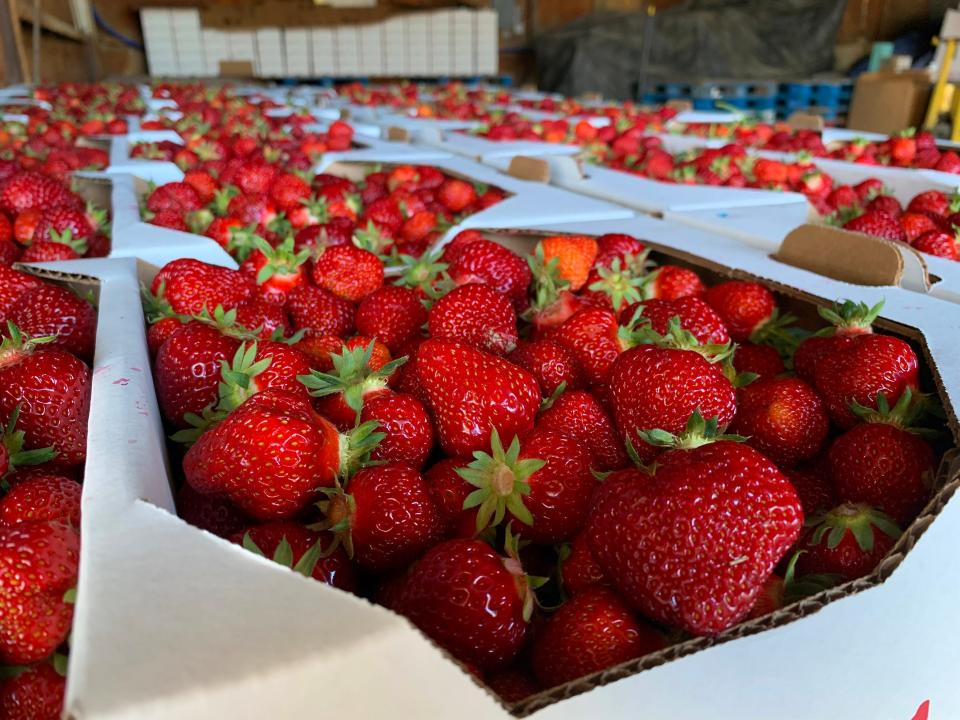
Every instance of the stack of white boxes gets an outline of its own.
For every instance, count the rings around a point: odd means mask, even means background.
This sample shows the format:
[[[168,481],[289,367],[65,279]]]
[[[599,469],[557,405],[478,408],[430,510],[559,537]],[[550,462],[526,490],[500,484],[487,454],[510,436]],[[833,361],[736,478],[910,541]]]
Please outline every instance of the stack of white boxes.
[[[405,14],[391,17],[381,22],[347,26],[304,28],[261,28],[255,31],[228,31],[202,28],[199,9],[148,8],[140,11],[150,73],[154,76],[188,76],[219,75],[221,61],[249,61],[258,77],[397,77],[464,76],[496,74],[498,67],[498,22],[496,11],[460,9]]]

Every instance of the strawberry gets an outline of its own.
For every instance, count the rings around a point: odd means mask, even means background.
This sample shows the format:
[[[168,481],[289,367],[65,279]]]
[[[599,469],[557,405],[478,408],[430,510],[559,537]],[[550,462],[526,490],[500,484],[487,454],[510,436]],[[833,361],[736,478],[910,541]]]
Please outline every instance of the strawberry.
[[[738,394],[737,415],[730,427],[731,431],[748,437],[747,443],[781,466],[791,466],[818,453],[829,431],[829,420],[821,399],[809,385],[798,378],[770,378],[752,383],[741,389]]]
[[[555,399],[541,414],[537,426],[540,429],[558,432],[576,441],[589,449],[593,457],[592,466],[596,471],[605,472],[624,467],[627,463],[627,456],[622,443],[618,436],[612,420],[597,398],[588,392],[577,390],[568,390]]]
[[[73,240],[69,230],[61,236],[53,232],[50,240],[46,241],[37,240],[25,249],[21,257],[21,262],[52,262],[64,260],[74,260],[86,254],[88,248],[85,240],[81,239]]]
[[[568,596],[575,596],[595,586],[603,586],[607,587],[611,584],[594,558],[589,546],[589,539],[586,531],[577,534],[569,543],[560,546],[558,567],[562,586]]]
[[[242,166],[234,179],[235,183],[242,193],[249,195],[262,195],[267,193],[277,174],[277,170],[271,165],[253,162]]]
[[[259,236],[254,236],[253,241],[254,250],[240,266],[241,271],[255,278],[260,296],[267,301],[277,305],[284,305],[289,294],[293,289],[304,284],[307,276],[305,264],[310,255],[309,250],[294,251],[294,240],[288,237],[274,248]]]
[[[43,287],[44,283],[34,276],[0,265],[0,322],[5,323],[14,309],[20,304],[19,300],[28,290]]]
[[[907,206],[906,211],[913,213],[921,213],[941,217],[945,217],[954,211],[951,205],[951,198],[946,193],[936,190],[929,190],[918,194],[911,199]]]
[[[341,538],[348,554],[359,567],[367,571],[380,572],[404,567],[439,540],[442,534],[443,524],[440,513],[434,505],[429,487],[418,472],[405,464],[398,463],[363,468],[349,480],[348,494],[339,489],[330,491],[325,505],[326,525]]]
[[[817,307],[820,317],[830,323],[832,327],[827,328],[803,340],[795,350],[793,358],[794,368],[798,376],[809,383],[813,383],[816,368],[821,358],[829,354],[835,349],[845,344],[855,335],[872,333],[871,323],[875,320],[883,306],[882,302],[872,307],[847,300],[836,302],[832,308]]]
[[[179,210],[162,210],[154,215],[149,222],[154,225],[183,232],[189,232],[190,228],[187,224],[186,220]]]
[[[716,433],[716,426],[695,415],[685,432],[690,450],[679,446],[660,455],[652,478],[638,470],[602,482],[589,517],[587,529],[591,551],[607,576],[630,605],[652,619],[696,635],[714,635],[737,623],[750,611],[771,571],[800,535],[804,517],[793,487],[773,464],[749,446],[724,440],[698,445]]]
[[[590,471],[591,455],[587,449],[571,438],[549,430],[536,430],[521,443],[516,436],[505,451],[495,428],[491,436],[491,452],[475,451],[473,461],[457,472],[477,489],[468,496],[464,503],[465,508],[478,507],[477,531],[500,523],[508,514],[528,527],[521,526],[524,537],[538,543],[549,544],[571,538],[582,527],[596,483]]]
[[[620,325],[629,326],[637,322],[649,324],[652,329],[661,334],[667,332],[670,318],[679,318],[681,328],[690,331],[701,344],[723,344],[731,340],[727,328],[720,316],[705,302],[698,298],[689,296],[675,300],[653,299],[631,304],[622,309],[619,315]]]
[[[551,338],[572,352],[581,368],[588,386],[595,387],[602,386],[606,381],[610,367],[623,348],[615,315],[608,310],[597,308],[585,308],[578,311],[550,334]]]
[[[215,179],[207,172],[202,170],[192,170],[184,174],[184,182],[192,187],[195,190],[202,204],[207,204],[213,201],[219,189],[219,186]]]
[[[74,206],[79,203],[66,187],[56,180],[42,173],[26,170],[13,175],[0,183],[0,209],[13,217],[30,208],[47,208],[62,205]]]
[[[94,229],[83,210],[73,207],[57,207],[45,209],[38,221],[32,238],[32,242],[53,241],[69,232],[70,238],[75,241],[80,240],[88,241],[94,234]]]
[[[531,341],[519,341],[515,350],[510,353],[507,359],[511,362],[528,371],[536,378],[543,396],[550,397],[560,389],[561,385],[568,390],[575,390],[582,386],[583,382],[581,371],[574,355],[569,349],[552,340],[543,339]]]
[[[348,592],[355,592],[358,585],[355,571],[343,548],[333,548],[334,539],[330,535],[316,532],[296,523],[279,521],[253,526],[233,534],[230,540],[261,556],[266,557],[303,575]]]
[[[812,520],[812,525],[797,545],[801,552],[797,562],[797,572],[801,575],[816,574],[835,575],[844,581],[853,580],[872,572],[900,536],[901,531],[890,517],[864,504],[845,503]]]
[[[254,225],[259,229],[271,228],[273,224],[280,217],[277,208],[272,199],[265,195],[246,195],[242,194],[232,197],[227,207],[227,213],[239,219],[246,225]]]
[[[760,331],[769,323],[776,321],[777,315],[776,301],[772,293],[765,287],[758,283],[733,280],[717,284],[708,289],[704,295],[705,302],[713,308],[726,325],[733,340],[740,342],[759,337]]]
[[[377,227],[387,230],[391,234],[398,232],[404,222],[404,218],[396,201],[391,198],[384,197],[380,199],[367,203],[362,224],[366,225],[368,221],[372,221]]]
[[[782,358],[775,348],[768,345],[759,345],[747,342],[737,347],[733,359],[733,368],[738,375],[749,374],[757,375],[759,379],[771,378],[785,372],[785,366]]]
[[[45,521],[57,521],[80,529],[80,514],[81,484],[65,476],[50,474],[34,476],[17,483],[0,500],[0,526],[13,526],[21,523]]]
[[[827,197],[827,203],[832,209],[855,208],[860,205],[860,197],[855,189],[848,185],[840,185],[833,188]]]
[[[422,210],[415,213],[408,219],[404,222],[399,231],[397,242],[402,245],[411,245],[422,243],[427,240],[428,236],[437,228],[438,222],[438,218],[436,214],[427,210]]]
[[[913,244],[921,236],[929,232],[943,231],[943,225],[924,213],[906,212],[899,219],[908,243]]]
[[[472,184],[457,178],[447,178],[439,188],[437,194],[437,198],[442,205],[454,213],[458,213],[463,211],[469,206],[476,202],[477,198],[477,193]]]
[[[436,302],[428,314],[428,332],[432,337],[459,341],[484,351],[500,355],[510,352],[515,348],[518,339],[516,314],[508,298],[487,285],[480,283],[470,283],[455,288]]]
[[[25,246],[31,244],[36,231],[36,227],[43,213],[42,208],[31,208],[16,214],[14,221],[14,237],[17,242]]]
[[[429,488],[435,505],[440,513],[444,528],[444,535],[450,537],[473,538],[477,533],[477,507],[464,508],[465,499],[476,489],[462,478],[459,471],[467,466],[470,460],[457,458],[443,458],[434,464],[424,473],[423,477]]]
[[[442,258],[445,263],[451,263],[459,254],[462,249],[468,245],[479,240],[485,240],[484,236],[479,230],[473,229],[465,229],[456,234],[443,248]]]
[[[76,587],[79,556],[79,534],[77,530],[61,523],[37,521],[0,528],[0,606],[4,611],[0,616],[0,662],[15,665],[38,662],[50,656],[69,634],[74,607],[63,599],[66,592]]]
[[[244,228],[242,221],[238,218],[230,216],[220,216],[213,219],[204,231],[204,235],[213,239],[224,249],[229,251],[233,246],[235,232]]]
[[[68,352],[54,348],[44,349],[44,343],[49,342],[48,338],[31,338],[24,336],[16,326],[8,321],[7,335],[0,344],[0,420],[6,424],[18,412],[17,426],[24,434],[24,444],[30,448],[52,447],[57,453],[57,465],[70,466],[82,463],[86,456],[87,420],[90,398],[91,373],[86,364]]]
[[[953,150],[948,150],[942,154],[935,165],[936,171],[946,172],[954,174],[960,174],[960,155]]]
[[[876,197],[867,204],[866,209],[869,213],[878,214],[885,214],[894,218],[898,218],[902,214],[903,210],[901,205],[897,199],[891,195],[882,194]]]
[[[775,611],[780,609],[786,604],[785,597],[786,592],[784,579],[774,573],[768,578],[750,611],[745,619],[750,620],[766,616]]]
[[[234,320],[237,327],[246,329],[253,332],[259,329],[259,338],[272,338],[277,331],[286,336],[290,334],[290,322],[285,309],[258,296],[253,296],[236,306]]]
[[[269,188],[269,195],[281,211],[289,211],[301,205],[303,200],[308,199],[311,193],[310,185],[299,176],[291,173],[285,173],[274,176]]]
[[[24,333],[32,337],[51,336],[55,337],[47,347],[59,347],[89,362],[93,357],[97,320],[97,313],[90,303],[63,287],[48,284],[44,284],[23,294],[18,305],[10,314],[9,318]]]
[[[212,533],[220,537],[228,538],[251,525],[251,519],[225,498],[214,495],[204,495],[193,489],[188,483],[183,483],[176,496],[176,506],[179,517],[194,526]]]
[[[427,314],[416,292],[409,288],[393,285],[385,285],[376,290],[361,301],[356,311],[356,323],[357,331],[366,336],[375,337],[382,342],[395,354],[414,338],[420,335],[422,326],[427,323]]]
[[[866,503],[889,515],[897,522],[905,526],[915,518],[930,496],[935,469],[935,456],[932,448],[909,423],[922,403],[916,401],[908,387],[892,408],[884,394],[877,395],[875,410],[853,403],[853,409],[858,418],[867,421],[852,427],[834,441],[828,452],[830,470],[838,496],[842,501]]]
[[[360,423],[377,422],[378,428],[385,436],[370,455],[371,460],[400,463],[404,463],[418,469],[423,466],[433,447],[433,426],[428,413],[420,401],[410,395],[391,392],[376,396],[371,399],[365,399],[360,416]]]
[[[280,390],[268,389],[251,397],[216,426],[204,433],[185,455],[183,467],[187,481],[200,493],[223,495],[251,517],[261,521],[289,519],[316,499],[318,489],[332,486],[338,476],[347,476],[378,437],[370,426],[361,426],[348,435],[339,435],[332,424],[314,412],[307,401]]]
[[[685,297],[691,296],[698,297],[704,293],[705,287],[697,274],[689,269],[672,265],[661,265],[646,278],[643,290],[644,297],[650,299],[676,300]]]
[[[665,644],[664,638],[650,626],[634,618],[630,610],[618,596],[607,588],[595,587],[585,590],[562,605],[537,633],[532,647],[532,663],[535,675],[544,688],[549,688],[594,673],[661,649]]]
[[[509,298],[518,312],[522,311],[527,305],[527,292],[532,280],[532,275],[527,262],[517,254],[499,244],[487,239],[481,239],[467,244],[458,250],[452,259],[445,259],[449,264],[447,271],[454,283],[460,285],[475,282],[486,283]]]
[[[939,230],[934,230],[918,236],[913,243],[914,248],[921,252],[955,261],[960,260],[960,252],[958,252],[958,239],[956,233]]]
[[[192,186],[184,182],[171,182],[155,188],[148,196],[146,200],[146,209],[155,214],[164,211],[175,211],[181,215],[201,209],[203,205],[197,192]]]
[[[660,448],[647,442],[643,436],[646,431],[660,429],[676,434],[681,433],[696,412],[713,419],[723,428],[732,421],[736,412],[736,395],[733,385],[724,373],[721,362],[729,352],[729,346],[701,346],[689,332],[680,329],[676,321],[671,320],[668,334],[662,336],[648,330],[643,338],[652,342],[629,349],[616,358],[609,371],[608,403],[620,436],[632,444],[641,461],[648,462],[658,454]]]
[[[498,357],[451,340],[431,339],[420,344],[416,354],[417,374],[428,399],[442,449],[448,454],[464,456],[489,447],[492,429],[496,429],[505,443],[532,429],[540,398],[536,380],[530,373]]]
[[[576,291],[584,286],[598,253],[598,243],[594,238],[587,236],[567,236],[562,235],[547,237],[541,240],[539,244],[543,251],[543,259],[546,264],[556,258],[558,271],[561,278],[567,281],[571,290]]]
[[[9,266],[18,261],[21,256],[23,251],[19,245],[11,241],[0,241],[0,265],[5,266]]]
[[[397,593],[397,610],[435,642],[459,660],[485,670],[502,668],[515,658],[526,643],[529,630],[528,620],[533,610],[533,592],[514,551],[508,559],[501,557],[481,540],[453,539],[440,543],[429,550],[414,564]]]
[[[876,196],[884,194],[885,189],[881,180],[874,178],[869,178],[855,185],[854,188],[861,201],[870,201]]]
[[[305,284],[296,287],[289,292],[284,307],[291,319],[295,329],[305,331],[306,336],[329,335],[345,336],[350,334],[354,328],[355,309],[352,304],[321,288]]]
[[[629,265],[630,259],[641,256],[645,249],[645,245],[635,238],[629,235],[617,233],[608,233],[596,238],[598,250],[594,262],[594,268],[609,267],[614,259],[620,259],[621,263]]]
[[[350,244],[343,244],[326,248],[315,258],[312,273],[312,278],[315,284],[339,297],[354,303],[358,303],[383,285],[384,275],[383,263],[372,253]]]
[[[206,308],[211,314],[218,305],[229,311],[253,295],[255,284],[253,279],[238,271],[187,258],[170,261],[157,273],[151,284],[151,292],[156,296],[165,298],[174,312],[186,315],[196,315]]]
[[[903,228],[896,217],[886,213],[869,210],[863,214],[852,219],[843,225],[843,229],[866,234],[898,242],[907,242],[907,237]]]
[[[0,715],[7,720],[59,720],[63,712],[66,684],[66,678],[57,672],[51,664],[45,663],[21,669],[10,675],[4,672],[4,679],[0,679]]]
[[[812,463],[802,467],[782,469],[784,473],[794,486],[804,511],[805,516],[810,517],[823,513],[837,504],[836,496],[832,480],[829,476],[828,462],[826,455],[822,455]]]

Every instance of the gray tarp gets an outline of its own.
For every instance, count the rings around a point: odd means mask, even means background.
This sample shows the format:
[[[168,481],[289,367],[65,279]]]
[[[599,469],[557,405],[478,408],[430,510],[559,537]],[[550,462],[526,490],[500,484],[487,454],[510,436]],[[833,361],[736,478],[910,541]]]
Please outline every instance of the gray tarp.
[[[806,77],[832,68],[833,48],[846,3],[841,0],[692,0],[658,13],[653,20],[653,39],[649,54],[648,77],[656,79],[718,79],[773,80]],[[608,98],[631,99],[641,72],[645,17],[644,13],[595,13],[541,35],[535,42],[541,89],[575,96],[585,92],[599,92]]]

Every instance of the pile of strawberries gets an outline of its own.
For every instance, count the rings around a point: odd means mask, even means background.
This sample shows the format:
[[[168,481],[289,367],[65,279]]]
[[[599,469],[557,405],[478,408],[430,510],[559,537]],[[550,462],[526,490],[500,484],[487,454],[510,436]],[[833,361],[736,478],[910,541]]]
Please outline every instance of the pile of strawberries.
[[[927,169],[956,174],[960,174],[960,155],[953,149],[941,150],[936,144],[936,138],[928,131],[915,131],[911,129],[881,141],[872,141],[861,139],[840,143],[836,147],[832,147],[826,155],[830,158],[869,165],[884,165],[904,168]]]
[[[776,295],[759,283],[734,280],[713,283],[687,266],[654,263],[643,243],[627,235],[543,237],[527,256],[470,229],[390,282],[377,256],[350,243],[318,248],[308,270],[313,281],[283,293],[247,273],[180,259],[163,267],[152,281],[146,304],[158,401],[175,441],[185,444],[177,509],[186,520],[317,580],[375,600],[406,617],[508,702],[645,655],[693,636],[713,636],[827,586],[869,575],[928,501],[939,454],[917,423],[933,403],[921,390],[917,354],[905,340],[873,331],[878,310],[846,302],[819,311],[826,324],[815,335],[797,328]]]
[[[756,121],[744,121],[732,123],[683,123],[671,128],[671,132],[711,139],[721,139],[751,148],[783,152],[805,152],[815,156],[823,156],[827,154],[819,132],[808,129],[794,130],[786,123],[768,123]]]
[[[52,720],[60,717],[64,697],[66,658],[79,565],[81,484],[86,451],[88,409],[97,314],[92,304],[66,288],[0,265],[0,464],[0,717],[13,719]]]
[[[871,179],[854,186],[837,186],[832,193],[832,202],[837,211],[826,218],[828,223],[841,226],[845,229],[860,232],[893,241],[907,243],[920,252],[956,261],[960,259],[957,234],[960,223],[960,197],[936,190],[921,192],[910,200],[905,209],[893,195],[885,194],[880,180]]]
[[[676,113],[671,109],[665,108],[655,112],[647,113],[640,112],[629,115],[622,115],[609,125],[598,127],[586,119],[581,119],[574,123],[564,118],[553,120],[548,119],[531,120],[516,112],[510,112],[480,128],[471,132],[492,140],[508,141],[513,140],[525,140],[600,146],[608,145],[628,130],[635,135],[662,130],[663,124]]]
[[[19,160],[0,160],[0,265],[8,266],[15,262],[42,262],[76,259],[80,257],[104,257],[110,252],[110,241],[105,212],[88,204],[64,182],[39,170],[23,169]]]

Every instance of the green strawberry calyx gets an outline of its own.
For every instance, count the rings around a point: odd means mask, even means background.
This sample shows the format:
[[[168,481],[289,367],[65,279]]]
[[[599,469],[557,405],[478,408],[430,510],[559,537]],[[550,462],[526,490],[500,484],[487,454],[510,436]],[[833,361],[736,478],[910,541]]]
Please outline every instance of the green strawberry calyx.
[[[931,394],[915,392],[911,387],[906,386],[896,403],[891,407],[886,394],[878,393],[874,407],[865,406],[853,400],[849,405],[851,412],[865,422],[890,424],[904,431],[930,439],[937,439],[941,434],[934,429],[917,427],[916,422],[928,414],[943,417],[943,409]]]
[[[530,495],[531,489],[528,480],[531,475],[545,466],[547,461],[535,458],[520,459],[520,438],[514,437],[508,448],[504,449],[497,429],[493,428],[491,434],[491,452],[477,451],[473,453],[474,460],[465,467],[455,470],[459,475],[475,488],[464,500],[463,509],[477,508],[476,528],[478,533],[490,526],[500,525],[509,510],[511,515],[526,525],[533,525],[534,518],[523,502],[523,495]]]
[[[397,264],[405,268],[399,279],[400,284],[413,289],[419,289],[428,300],[435,300],[444,294],[439,283],[440,279],[449,280],[449,285],[454,285],[446,273],[449,265],[440,260],[441,252],[425,253],[418,258],[404,254],[397,253]]]
[[[803,335],[802,331],[792,327],[798,318],[788,313],[781,315],[778,309],[774,309],[771,315],[751,333],[749,338],[750,342],[760,345],[768,345],[775,348],[782,356],[792,356],[798,346]]]
[[[504,548],[507,557],[502,558],[504,566],[513,577],[519,595],[523,603],[522,608],[523,619],[527,622],[531,620],[534,608],[539,604],[535,591],[550,581],[548,577],[534,576],[528,575],[524,572],[519,553],[524,544],[519,535],[515,535],[512,530],[512,521],[506,525],[505,531]]]
[[[642,430],[636,429],[637,436],[645,442],[653,446],[676,449],[692,449],[718,441],[744,442],[747,438],[733,434],[724,434],[719,427],[717,416],[705,420],[698,407],[690,416],[683,432],[677,434],[673,434],[661,429]]]
[[[783,606],[785,606],[814,595],[822,591],[838,585],[843,579],[840,575],[828,573],[812,573],[799,576],[796,573],[796,567],[799,557],[808,551],[800,549],[794,552],[787,565],[783,580]]]
[[[212,314],[205,305],[198,314],[190,317],[191,320],[211,326],[224,335],[241,341],[256,340],[263,330],[263,326],[251,330],[238,324],[236,320],[237,311],[234,307],[226,311],[222,305],[217,305]]]
[[[311,257],[311,250],[307,247],[298,252],[294,252],[294,237],[288,237],[275,247],[271,246],[266,240],[259,236],[254,236],[252,241],[254,246],[267,260],[256,276],[257,285],[262,285],[275,276],[283,276],[298,275],[300,267]]]
[[[9,469],[25,466],[38,465],[52,460],[59,454],[51,447],[32,449],[24,449],[25,432],[16,428],[22,406],[18,404],[14,409],[9,418],[0,440],[5,448],[8,456]]]
[[[81,256],[85,255],[88,249],[86,238],[73,238],[73,233],[71,229],[67,228],[61,232],[54,230],[49,230],[50,242],[62,244],[72,249],[77,255]]]
[[[874,550],[874,530],[878,530],[895,540],[903,533],[894,520],[887,515],[865,504],[851,503],[844,503],[822,516],[816,516],[808,520],[808,524],[816,527],[807,544],[811,546],[818,546],[826,542],[826,547],[832,550],[840,545],[848,531],[852,535],[861,551],[868,554]]]
[[[322,540],[319,540],[306,551],[294,565],[293,558],[293,550],[285,535],[281,540],[270,559],[274,562],[301,574],[306,577],[311,577],[318,562],[323,556]],[[242,546],[249,551],[266,558],[265,554],[252,538],[248,531],[242,538]]]
[[[873,323],[879,315],[884,305],[882,300],[873,306],[869,306],[865,303],[857,303],[851,300],[837,300],[832,308],[818,307],[818,315],[831,325],[814,334],[820,337],[828,337],[837,334],[849,335],[871,333]]]
[[[629,255],[622,261],[620,257],[614,258],[609,267],[601,267],[596,271],[600,278],[587,287],[591,291],[604,293],[610,300],[614,310],[618,312],[622,307],[639,301],[644,298],[644,289],[651,281],[651,274],[643,274],[646,258],[648,251],[636,256]]]
[[[559,300],[564,292],[568,292],[571,283],[561,276],[559,268],[559,257],[554,257],[547,261],[542,247],[539,243],[533,255],[527,258],[528,265],[531,271],[533,279],[534,297],[527,312],[527,320],[544,312]]]
[[[165,318],[174,318],[180,320],[183,324],[190,320],[189,316],[180,314],[174,311],[171,305],[165,296],[165,282],[161,281],[156,294],[152,293],[145,285],[141,285],[142,304],[145,316],[149,324],[153,324]]]
[[[663,348],[692,351],[698,353],[711,363],[724,363],[732,360],[736,345],[730,341],[722,344],[702,344],[691,331],[682,328],[680,316],[674,316],[669,319],[666,332],[662,335],[652,328],[649,321],[642,318],[642,305],[637,310],[629,324],[620,330],[621,340],[627,347],[645,344],[651,344]]]
[[[7,332],[0,342],[0,368],[14,363],[33,351],[37,346],[54,342],[56,339],[56,335],[32,337],[20,330],[13,322],[7,320]]]
[[[344,347],[340,353],[334,353],[329,357],[333,363],[333,372],[325,373],[314,370],[308,375],[300,375],[297,379],[308,388],[311,395],[318,398],[340,393],[346,405],[356,412],[358,419],[363,407],[364,399],[368,394],[387,389],[390,376],[409,359],[405,356],[390,361],[377,370],[372,370],[370,364],[375,344],[373,339],[367,346],[350,349]]]

